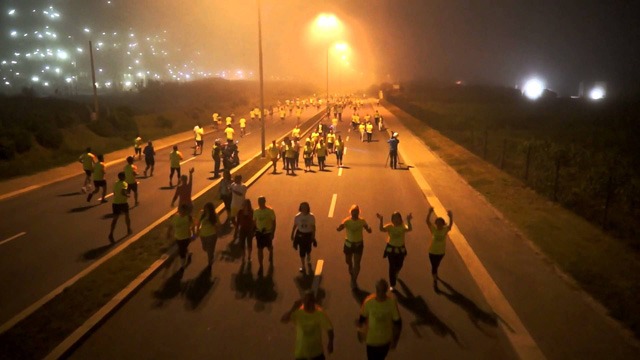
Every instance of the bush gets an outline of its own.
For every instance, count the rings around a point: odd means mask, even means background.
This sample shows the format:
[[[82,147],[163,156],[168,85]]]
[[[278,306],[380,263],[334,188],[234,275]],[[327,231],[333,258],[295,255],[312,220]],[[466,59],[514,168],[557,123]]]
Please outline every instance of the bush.
[[[114,136],[116,132],[111,122],[100,117],[97,121],[93,121],[88,123],[87,127],[98,136],[107,137]]]
[[[4,135],[0,137],[0,160],[10,160],[14,158],[16,153],[15,148],[15,144],[12,139],[7,137]]]
[[[166,116],[159,115],[156,119],[155,124],[157,127],[167,129],[171,129],[173,126],[173,122],[172,120],[165,117]]]
[[[15,128],[9,132],[14,143],[16,152],[20,154],[24,153],[30,150],[32,146],[31,134],[27,131],[23,129],[19,129]]]
[[[35,134],[36,141],[42,146],[46,148],[53,149],[57,149],[61,146],[64,141],[64,137],[61,131],[53,124],[49,122],[42,122],[36,131]]]

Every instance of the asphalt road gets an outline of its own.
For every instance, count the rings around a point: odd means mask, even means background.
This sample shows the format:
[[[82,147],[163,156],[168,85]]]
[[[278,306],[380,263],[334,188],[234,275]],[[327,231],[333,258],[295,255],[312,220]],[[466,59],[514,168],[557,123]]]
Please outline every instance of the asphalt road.
[[[379,231],[375,212],[384,214],[386,223],[394,210],[414,214],[414,231],[407,235],[408,256],[402,271],[398,297],[404,322],[404,331],[398,349],[389,357],[394,359],[427,358],[470,358],[511,359],[516,357],[498,325],[498,320],[484,300],[464,264],[453,250],[441,265],[448,286],[440,285],[441,294],[434,291],[428,271],[428,232],[424,219],[429,205],[409,172],[385,167],[387,133],[375,132],[373,143],[361,143],[356,134],[347,132],[347,121],[339,125],[342,137],[349,136],[342,172],[335,165],[335,157],[330,155],[328,171],[311,173],[297,172],[297,176],[265,174],[246,194],[254,201],[263,194],[278,216],[273,268],[266,267],[263,274],[258,274],[255,249],[251,265],[242,262],[237,247],[226,234],[217,241],[218,262],[214,266],[211,280],[205,270],[206,258],[197,241],[191,244],[194,260],[181,277],[176,275],[177,263],[163,269],[73,353],[71,358],[122,359],[182,358],[187,359],[217,358],[224,359],[280,359],[293,358],[294,326],[279,323],[280,317],[312,282],[312,278],[298,274],[299,258],[289,239],[294,217],[300,201],[308,201],[317,220],[319,246],[311,253],[315,265],[320,258],[324,263],[319,292],[323,305],[333,322],[336,334],[334,359],[365,359],[365,347],[357,342],[355,324],[362,299],[373,290],[375,280],[387,277],[387,262],[382,257],[386,235]],[[361,290],[352,293],[342,250],[344,232],[338,233],[336,229],[352,204],[359,204],[364,217],[374,229],[373,234],[365,234],[365,250],[359,282]]]
[[[0,295],[0,323],[3,323],[84,269],[91,263],[116,247],[109,244],[107,237],[110,225],[111,203],[100,204],[98,193],[89,204],[85,195],[79,192],[85,176],[81,175],[34,190],[0,202],[0,212],[2,219],[0,226],[0,283],[4,285]],[[171,210],[170,205],[174,190],[168,188],[169,158],[170,147],[157,151],[154,177],[139,178],[139,206],[132,208],[130,214],[134,233],[141,230]],[[224,134],[219,131],[213,132],[209,122],[206,129],[203,154],[193,158],[193,140],[177,144],[184,157],[182,168],[183,174],[194,166],[193,195],[211,183],[213,164],[211,157],[211,147],[215,138],[224,138]],[[260,128],[258,122],[252,123],[248,121],[247,135],[241,139],[237,128],[236,139],[240,140],[240,160],[245,160],[260,152]],[[266,142],[291,130],[296,122],[295,116],[288,116],[283,123],[278,117],[266,117]],[[106,169],[107,174],[108,194],[112,192],[117,173],[123,169],[125,163],[121,162]],[[121,240],[126,236],[126,227],[122,217],[116,227],[115,238]],[[316,114],[315,107],[303,111],[303,120]],[[145,166],[144,161],[135,160],[141,177]],[[105,155],[105,162],[117,160]],[[134,206],[132,194],[129,206]],[[6,241],[23,232],[19,237]],[[178,182],[174,175],[174,185]],[[77,164],[80,171],[81,164]]]

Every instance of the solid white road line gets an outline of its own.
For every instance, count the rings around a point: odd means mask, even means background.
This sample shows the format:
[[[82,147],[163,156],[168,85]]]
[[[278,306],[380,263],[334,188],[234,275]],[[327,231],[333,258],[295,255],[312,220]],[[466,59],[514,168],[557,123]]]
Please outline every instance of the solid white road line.
[[[342,176],[343,169],[341,166],[338,171],[338,176]]]
[[[345,155],[347,151],[347,147],[345,147],[343,151],[343,155]]]
[[[106,195],[105,195],[104,199],[106,199],[114,195],[113,191],[112,193],[110,193]],[[98,198],[98,199],[95,200],[99,202],[103,199]]]
[[[347,136],[346,139],[346,141],[349,141],[349,136]]]
[[[336,203],[337,198],[337,194],[333,194],[329,211],[328,217],[331,218],[333,217]]]
[[[0,245],[2,245],[18,238],[26,234],[26,232],[22,232],[2,241],[0,241]]]
[[[180,165],[184,164],[190,161],[195,159],[197,157],[195,157],[195,156],[188,159],[181,162],[180,161]]]

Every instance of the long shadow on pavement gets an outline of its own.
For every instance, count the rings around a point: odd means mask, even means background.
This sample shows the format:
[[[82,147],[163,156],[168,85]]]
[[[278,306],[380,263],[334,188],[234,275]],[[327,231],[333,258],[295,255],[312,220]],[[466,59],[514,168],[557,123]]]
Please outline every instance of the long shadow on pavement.
[[[242,261],[238,273],[232,275],[233,279],[232,284],[236,299],[242,299],[249,298],[253,297],[254,291],[254,285],[255,287],[252,271],[252,263]]]
[[[460,307],[465,311],[472,322],[478,329],[487,335],[490,335],[479,325],[484,324],[489,325],[496,328],[498,324],[498,316],[492,312],[487,312],[478,307],[477,304],[459,292],[448,283],[438,278],[438,282],[434,284],[434,289],[436,294],[444,296],[450,301]],[[441,283],[445,287],[447,291],[443,291],[438,287],[437,283]]]
[[[101,204],[97,204],[93,205],[87,205],[74,208],[70,209],[68,212],[69,213],[78,213],[83,212],[100,205]]]
[[[270,263],[266,275],[264,275],[262,269],[259,269],[256,280],[254,282],[254,296],[256,300],[256,303],[253,310],[260,312],[265,310],[268,303],[274,302],[277,298],[278,294],[275,288],[275,283],[273,279],[274,275],[274,268],[273,263]]]
[[[442,337],[449,336],[461,347],[464,347],[460,342],[456,333],[433,313],[424,299],[420,296],[415,296],[404,282],[398,279],[398,282],[402,288],[402,292],[396,290],[395,295],[398,300],[398,303],[414,314],[416,318],[410,324],[412,329],[418,337],[422,337],[418,326],[429,326],[434,333]]]
[[[153,296],[155,299],[154,307],[162,307],[166,301],[170,300],[178,296],[183,291],[183,286],[182,279],[184,275],[184,269],[179,269],[166,280],[162,285],[160,289],[154,291]]]
[[[67,193],[61,194],[56,195],[59,197],[67,197],[81,195],[82,193],[78,191],[76,192]]]
[[[196,310],[198,307],[207,296],[211,294],[213,286],[217,283],[215,278],[211,279],[212,271],[208,264],[199,274],[196,278],[191,279],[185,282],[184,287],[184,293],[186,300],[186,307],[190,310]]]
[[[99,258],[102,256],[107,252],[113,247],[115,243],[113,244],[110,243],[87,251],[82,255],[82,259],[86,261],[91,261]],[[125,238],[124,237],[122,238],[117,240],[116,242],[118,242]]]

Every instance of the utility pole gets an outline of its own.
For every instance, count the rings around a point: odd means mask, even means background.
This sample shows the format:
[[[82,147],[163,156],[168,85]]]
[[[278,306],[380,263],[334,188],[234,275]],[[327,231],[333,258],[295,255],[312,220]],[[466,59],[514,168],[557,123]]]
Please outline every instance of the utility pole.
[[[259,66],[260,88],[260,99],[261,129],[261,154],[262,158],[266,158],[265,128],[265,118],[264,95],[264,87],[263,64],[262,39],[261,16],[261,0],[258,0],[258,24],[259,46]]]
[[[92,43],[93,42],[89,41],[90,59],[91,66],[92,80],[93,91],[94,103],[94,113],[91,120],[96,121],[98,118],[99,113],[98,108],[98,103],[97,90],[95,72],[94,61],[92,49]]]

